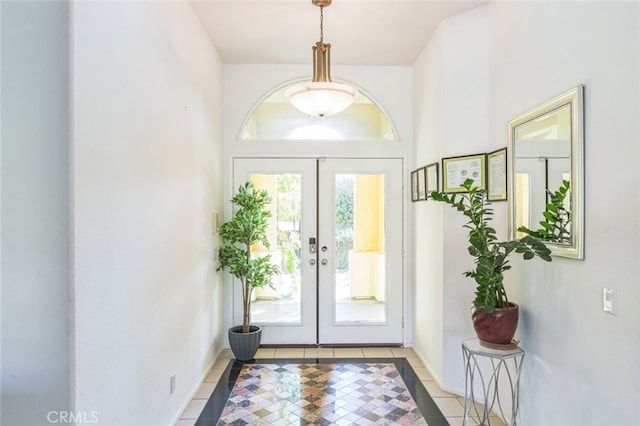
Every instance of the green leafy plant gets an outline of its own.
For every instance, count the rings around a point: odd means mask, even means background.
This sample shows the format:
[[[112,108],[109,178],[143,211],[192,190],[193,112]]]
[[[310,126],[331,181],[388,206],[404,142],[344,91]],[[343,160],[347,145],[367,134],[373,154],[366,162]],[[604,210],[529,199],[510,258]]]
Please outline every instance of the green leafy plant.
[[[534,231],[524,227],[519,227],[518,231],[522,232],[540,239],[546,242],[561,243],[569,243],[571,238],[569,227],[571,219],[571,212],[565,208],[565,201],[570,189],[570,181],[564,180],[557,191],[553,192],[547,190],[549,201],[546,205],[543,214],[544,220],[540,222],[541,228]]]
[[[461,186],[468,192],[457,194],[451,194],[435,191],[430,193],[432,199],[447,203],[469,219],[464,226],[469,232],[468,239],[470,244],[468,248],[469,254],[475,258],[475,269],[465,272],[464,276],[473,278],[476,283],[475,299],[473,303],[476,308],[483,308],[487,313],[491,313],[496,308],[504,308],[509,306],[509,301],[503,284],[504,272],[512,267],[508,264],[509,255],[515,252],[521,254],[526,261],[537,256],[546,261],[551,261],[551,251],[537,236],[529,235],[514,240],[503,242],[497,240],[495,229],[488,224],[492,219],[493,211],[486,196],[486,192],[473,185],[473,179],[467,179]]]
[[[257,243],[262,243],[266,249],[270,247],[266,232],[268,227],[267,219],[271,216],[271,212],[265,208],[272,200],[266,190],[257,190],[251,181],[239,186],[237,194],[233,197],[232,202],[236,207],[232,219],[220,226],[221,245],[219,249],[219,265],[217,270],[227,268],[231,274],[241,281],[243,296],[243,316],[242,333],[249,333],[251,298],[253,289],[268,286],[273,287],[271,280],[273,276],[279,274],[279,270],[277,266],[271,263],[271,255],[256,257],[251,254],[251,246]]]

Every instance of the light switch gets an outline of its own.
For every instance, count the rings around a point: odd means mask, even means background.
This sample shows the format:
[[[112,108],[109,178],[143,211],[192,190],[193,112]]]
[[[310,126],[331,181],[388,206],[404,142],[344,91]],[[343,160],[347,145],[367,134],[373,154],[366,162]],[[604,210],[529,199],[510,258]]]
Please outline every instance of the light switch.
[[[213,212],[215,213],[212,213],[212,226],[213,234],[217,234],[219,231],[219,215],[217,212]]]
[[[603,288],[603,311],[611,314],[615,315],[615,293],[613,289]]]

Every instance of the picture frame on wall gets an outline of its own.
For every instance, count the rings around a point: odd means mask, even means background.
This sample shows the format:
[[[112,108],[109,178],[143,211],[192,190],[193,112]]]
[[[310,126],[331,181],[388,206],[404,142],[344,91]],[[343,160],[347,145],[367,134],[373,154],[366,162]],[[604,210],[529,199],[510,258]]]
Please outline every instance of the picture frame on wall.
[[[479,154],[442,158],[443,178],[443,192],[448,193],[456,193],[467,192],[461,185],[468,177],[474,181],[473,185],[482,190],[486,190],[486,154]]]
[[[424,167],[417,169],[418,189],[418,201],[424,201],[427,199],[426,184],[426,169],[427,168]]]
[[[418,201],[418,177],[417,170],[415,170],[411,172],[411,201],[414,202]]]
[[[433,191],[439,191],[439,164],[440,163],[436,162],[425,166],[426,172],[426,186],[427,198],[429,198],[429,194]]]
[[[426,200],[427,196],[426,187],[426,170],[425,166],[420,168],[416,169],[411,172],[411,201],[413,202]]]
[[[487,154],[487,199],[490,201],[507,201],[507,148],[505,147]]]

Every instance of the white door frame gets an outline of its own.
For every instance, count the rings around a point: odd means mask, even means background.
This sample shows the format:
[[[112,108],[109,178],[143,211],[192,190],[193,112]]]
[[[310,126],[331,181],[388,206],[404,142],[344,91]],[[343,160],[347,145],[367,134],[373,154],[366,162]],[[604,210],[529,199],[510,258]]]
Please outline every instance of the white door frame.
[[[329,185],[320,190],[318,208],[319,245],[328,246],[328,253],[319,252],[318,267],[318,283],[319,301],[326,304],[318,317],[318,340],[320,344],[403,344],[404,309],[403,296],[405,291],[402,253],[403,239],[402,233],[403,201],[402,191],[394,190],[402,187],[402,161],[397,159],[362,158],[339,159],[320,160],[318,166],[319,184]],[[379,270],[384,291],[382,299],[384,303],[385,319],[381,322],[371,322],[364,320],[349,322],[336,320],[336,272],[332,241],[334,239],[335,221],[334,209],[335,203],[335,176],[342,173],[360,175],[384,175],[385,190],[384,195],[384,248],[383,252],[384,266]],[[393,287],[399,280],[401,288]],[[367,256],[372,253],[358,253]]]
[[[404,255],[407,251],[408,238],[407,227],[410,210],[406,208],[407,204],[407,181],[406,160],[402,157],[396,156],[384,157],[402,161],[402,221],[402,273],[403,277],[402,290],[403,295],[402,306],[403,316],[402,343],[405,347],[412,345],[413,321],[413,304],[409,302],[412,300],[413,288],[409,285],[410,281],[410,272],[407,266],[407,257]],[[229,161],[229,179],[230,185],[225,185],[225,199],[231,199],[235,190],[233,186],[233,164],[236,159],[265,159],[269,158],[274,160],[281,159],[285,159],[289,160],[294,159],[310,159],[310,156],[270,155],[262,155],[258,157],[253,155],[246,156],[230,154]],[[224,294],[224,307],[230,308],[223,311],[225,328],[235,325],[231,307],[233,303],[233,291],[236,286],[232,285],[230,276],[225,273]],[[224,218],[230,217],[231,213],[231,203],[225,203],[224,208],[225,213]],[[356,158],[335,157],[327,157],[333,159],[354,159]],[[358,157],[364,159],[373,158],[379,158],[365,155]]]
[[[317,199],[313,196],[304,198],[302,208],[301,237],[301,307],[301,317],[299,323],[287,323],[273,324],[263,327],[262,341],[268,344],[290,344],[292,341],[301,345],[315,345],[317,332],[317,294],[316,290],[317,270],[317,254],[310,253],[307,242],[310,237],[317,238],[317,228],[316,217],[317,207],[316,203]],[[267,160],[252,158],[236,158],[234,162],[234,173],[232,181],[236,187],[249,179],[251,173],[263,174],[278,173],[293,173],[301,175],[301,192],[309,194],[315,194],[317,189],[316,159],[298,158],[293,162],[286,158],[275,158]],[[242,323],[242,312],[241,303],[242,297],[241,288],[238,282],[234,282],[232,311],[235,323]]]

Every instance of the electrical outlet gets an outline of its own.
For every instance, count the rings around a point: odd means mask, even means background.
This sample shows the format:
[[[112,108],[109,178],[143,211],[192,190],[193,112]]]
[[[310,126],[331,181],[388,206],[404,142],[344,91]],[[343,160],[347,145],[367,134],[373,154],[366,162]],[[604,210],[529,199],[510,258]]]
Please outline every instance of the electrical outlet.
[[[170,377],[170,394],[171,394],[175,391],[176,383],[176,375],[174,372]]]
[[[603,288],[603,311],[611,314],[615,315],[615,293],[613,289]]]

